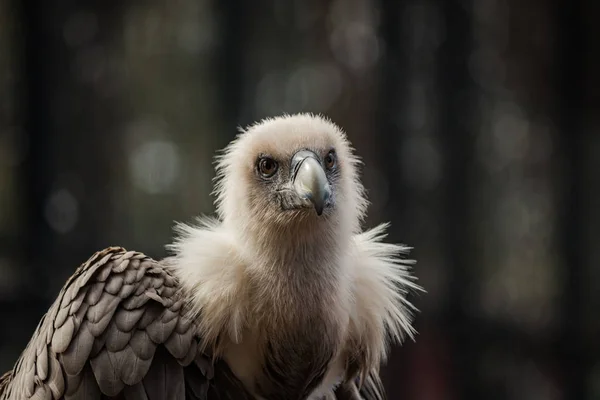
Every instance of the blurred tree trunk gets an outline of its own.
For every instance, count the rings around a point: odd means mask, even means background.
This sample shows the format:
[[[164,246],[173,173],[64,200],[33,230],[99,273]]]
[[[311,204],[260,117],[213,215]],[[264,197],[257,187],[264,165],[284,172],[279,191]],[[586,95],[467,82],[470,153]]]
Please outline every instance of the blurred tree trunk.
[[[29,253],[32,267],[40,269],[34,276],[49,276],[51,284],[59,284],[64,281],[64,275],[46,274],[51,272],[46,263],[70,263],[74,267],[104,242],[102,234],[110,209],[111,164],[118,149],[115,133],[122,115],[120,104],[115,99],[115,86],[120,82],[114,74],[112,49],[115,37],[121,30],[120,21],[122,2],[116,0],[87,2],[84,8],[79,1],[49,1],[27,0],[22,5],[25,33],[24,71],[27,79],[24,103],[26,130],[30,144],[28,176],[31,206]]]
[[[556,25],[559,33],[556,51],[557,126],[559,133],[558,145],[562,153],[562,182],[560,196],[562,204],[559,224],[564,282],[562,287],[561,344],[559,357],[564,383],[563,399],[588,399],[597,398],[590,391],[592,379],[591,368],[597,361],[598,352],[593,350],[597,337],[587,337],[584,333],[586,304],[590,302],[590,291],[585,279],[589,256],[588,223],[592,205],[590,188],[587,184],[589,171],[585,148],[592,144],[585,132],[586,76],[585,64],[588,47],[588,40],[584,18],[584,2],[581,0],[559,1],[556,11]]]
[[[469,324],[477,333],[472,336],[478,349],[475,359],[477,381],[482,389],[493,394],[492,398],[524,399],[553,396],[560,390],[560,382],[554,373],[558,354],[556,350],[560,291],[560,252],[555,244],[559,235],[556,190],[559,184],[557,163],[561,151],[554,119],[554,83],[556,44],[562,33],[553,19],[554,10],[551,3],[540,0],[525,3],[514,0],[506,2],[472,2],[474,48],[470,58],[470,71],[477,86],[476,101],[477,118],[473,121],[477,134],[473,142],[476,151],[473,168],[475,172],[474,197],[472,205],[475,252],[471,260],[471,281],[475,284]]]
[[[584,345],[580,350],[586,355],[586,372],[585,383],[587,399],[600,398],[599,371],[594,367],[600,359],[600,319],[597,314],[600,306],[600,246],[596,245],[600,242],[600,191],[600,161],[600,88],[600,49],[596,38],[600,38],[600,26],[597,22],[597,18],[600,13],[600,2],[588,0],[582,2],[581,28],[584,29],[584,41],[582,45],[583,71],[581,71],[581,81],[577,84],[582,85],[584,103],[580,115],[582,120],[580,127],[582,137],[581,141],[585,174],[581,178],[581,200],[583,207],[581,219],[584,236],[580,245],[586,257],[583,261],[585,267],[581,282],[584,323],[582,329]]]
[[[224,62],[233,64],[230,68],[218,63],[220,55],[227,51],[237,52],[231,37],[236,38],[236,29],[222,12],[238,13],[236,8],[219,11],[224,4],[207,0],[151,0],[142,2],[129,2],[122,14],[124,28],[120,43],[123,74],[127,80],[121,95],[126,107],[127,119],[118,130],[123,155],[118,167],[124,172],[114,179],[113,215],[110,221],[110,239],[114,243],[144,251],[155,257],[166,256],[165,244],[171,242],[173,221],[191,221],[196,215],[213,212],[211,192],[214,173],[212,162],[215,151],[222,145],[222,134],[226,129],[222,123],[224,110],[229,118],[239,107],[232,98],[231,88],[223,86],[223,76],[230,74],[230,82],[235,86],[237,74],[231,73],[237,65],[235,58]],[[225,105],[220,102],[223,96],[232,103]],[[234,133],[235,124],[230,129]]]
[[[23,52],[19,54],[24,89],[16,93],[27,143],[27,157],[24,163],[22,180],[26,188],[24,195],[27,211],[24,267],[20,274],[24,279],[12,304],[1,307],[4,321],[17,321],[3,329],[13,338],[9,357],[13,362],[68,275],[95,250],[104,243],[102,235],[110,202],[111,163],[114,159],[114,130],[120,114],[119,104],[113,99],[110,48],[115,32],[120,32],[120,1],[93,1],[83,4],[73,0],[63,1],[26,0],[14,3],[23,36]]]
[[[414,248],[410,256],[418,261],[414,272],[419,278],[419,283],[426,288],[428,293],[410,298],[420,310],[416,315],[416,328],[420,332],[415,343],[408,341],[402,346],[394,349],[389,363],[382,373],[390,398],[452,398],[449,385],[449,352],[454,342],[447,330],[447,322],[441,319],[446,312],[448,279],[451,275],[447,260],[445,227],[447,194],[443,182],[445,178],[443,157],[447,154],[445,134],[455,135],[446,131],[444,122],[446,104],[440,101],[440,92],[446,82],[457,78],[455,70],[450,71],[451,77],[446,77],[447,52],[442,53],[447,38],[444,26],[447,22],[443,2],[429,1],[381,1],[381,32],[384,50],[381,62],[379,86],[380,91],[375,138],[379,170],[387,196],[378,213],[392,221],[389,241],[405,243]]]
[[[451,0],[441,2],[446,37],[440,48],[438,78],[440,82],[440,119],[438,127],[438,134],[444,154],[442,163],[443,179],[442,183],[444,200],[442,223],[442,231],[448,276],[447,301],[444,318],[444,333],[447,337],[449,355],[448,378],[451,382],[452,398],[461,399],[478,399],[487,396],[478,378],[477,358],[481,349],[474,340],[478,330],[469,319],[468,311],[473,299],[472,283],[475,271],[474,261],[477,255],[473,228],[475,223],[472,211],[474,180],[475,138],[477,133],[473,131],[475,117],[475,89],[469,67],[470,58],[473,50],[473,22],[471,1]]]
[[[420,244],[414,242],[415,237],[410,235],[411,227],[408,223],[408,205],[413,200],[410,189],[402,173],[402,161],[397,155],[407,129],[397,118],[398,114],[407,115],[408,102],[406,95],[409,86],[408,73],[408,49],[404,46],[405,38],[401,22],[407,11],[408,1],[380,1],[381,17],[380,33],[382,42],[386,50],[380,62],[380,72],[378,110],[374,134],[376,147],[373,151],[378,154],[379,180],[384,182],[388,194],[383,199],[379,213],[393,222],[390,228],[390,240],[409,243],[412,247]],[[389,399],[404,399],[409,398],[411,370],[414,366],[414,352],[411,347],[412,343],[408,342],[401,347],[396,347],[392,349],[388,363],[382,368],[381,375]],[[417,255],[422,251],[418,246]]]

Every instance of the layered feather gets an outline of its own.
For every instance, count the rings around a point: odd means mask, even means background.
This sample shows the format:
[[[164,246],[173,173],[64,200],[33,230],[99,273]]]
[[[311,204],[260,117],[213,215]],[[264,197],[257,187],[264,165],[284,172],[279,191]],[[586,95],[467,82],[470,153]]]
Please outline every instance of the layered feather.
[[[17,362],[13,371],[0,378],[0,400],[54,400],[99,399],[117,396],[126,400],[150,400],[183,399],[190,386],[185,380],[184,371],[196,372],[195,388],[203,387],[206,394],[210,389],[210,378],[215,375],[212,366],[198,350],[197,328],[183,305],[184,301],[177,290],[178,282],[166,266],[141,253],[114,247],[100,251],[79,267],[65,285],[46,315],[42,318],[28,345]],[[221,387],[221,394],[235,388],[235,382]],[[211,370],[199,371],[200,364],[204,361]],[[189,399],[206,400],[205,396],[188,395]],[[216,374],[227,376],[228,371],[220,370]],[[238,385],[238,394],[245,395]]]

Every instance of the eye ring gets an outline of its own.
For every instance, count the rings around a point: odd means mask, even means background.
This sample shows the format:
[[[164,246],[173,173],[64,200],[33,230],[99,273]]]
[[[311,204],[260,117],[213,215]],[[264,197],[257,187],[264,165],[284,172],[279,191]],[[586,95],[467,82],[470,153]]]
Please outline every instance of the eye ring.
[[[334,150],[331,150],[325,157],[324,159],[325,167],[330,170],[334,168],[337,164],[337,160],[336,155]]]
[[[277,172],[278,168],[278,164],[273,158],[269,157],[262,157],[258,160],[257,167],[260,174],[264,177],[269,178],[273,176]]]

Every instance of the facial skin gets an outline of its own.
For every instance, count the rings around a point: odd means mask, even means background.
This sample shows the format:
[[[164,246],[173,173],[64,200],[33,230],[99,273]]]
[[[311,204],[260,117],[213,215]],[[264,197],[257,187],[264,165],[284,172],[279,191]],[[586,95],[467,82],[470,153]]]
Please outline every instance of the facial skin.
[[[333,192],[338,178],[335,149],[330,149],[324,156],[310,150],[299,150],[288,160],[277,160],[270,156],[262,155],[257,158],[256,171],[259,181],[264,186],[265,196],[274,197],[276,202],[280,205],[282,211],[296,210],[313,208],[319,217],[326,210],[335,206]]]

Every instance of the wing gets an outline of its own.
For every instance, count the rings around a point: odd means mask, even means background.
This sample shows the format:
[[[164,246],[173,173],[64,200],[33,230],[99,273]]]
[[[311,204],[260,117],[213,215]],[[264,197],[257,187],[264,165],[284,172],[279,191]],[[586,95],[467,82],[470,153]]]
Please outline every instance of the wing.
[[[185,300],[178,289],[178,282],[166,265],[137,252],[130,252],[118,247],[111,247],[97,253],[79,267],[60,292],[57,299],[40,322],[32,338],[12,371],[0,378],[0,400],[16,399],[66,400],[119,398],[129,400],[197,399],[218,398],[244,399],[248,397],[226,366],[222,364],[213,365],[210,358],[199,352],[199,340],[196,336],[196,325],[186,314]]]

